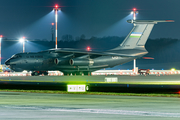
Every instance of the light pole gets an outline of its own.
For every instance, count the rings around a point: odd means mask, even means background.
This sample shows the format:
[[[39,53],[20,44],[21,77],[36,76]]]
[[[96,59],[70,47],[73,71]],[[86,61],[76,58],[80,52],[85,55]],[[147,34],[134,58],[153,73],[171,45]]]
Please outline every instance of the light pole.
[[[133,20],[136,20],[136,14],[138,14],[138,11],[135,11],[138,9],[134,8],[133,7],[133,11],[131,12],[133,15]]]
[[[18,40],[22,43],[23,43],[23,54],[25,51],[25,37],[22,37],[22,38]]]
[[[58,11],[61,9],[57,6],[59,5],[55,5],[55,8],[53,9],[55,12],[55,27],[56,25],[55,34],[56,40],[55,49],[57,49],[57,25],[58,19],[57,21],[58,17]]]
[[[1,64],[1,41],[3,36],[1,34],[0,36],[0,66]]]
[[[54,23],[50,24],[52,25],[51,31],[52,37],[52,42],[54,39]]]
[[[133,14],[133,20],[136,20],[136,14],[139,12],[135,10],[137,9],[135,8],[132,9],[134,10],[130,13]],[[138,72],[136,70],[136,59],[134,59],[134,73]]]

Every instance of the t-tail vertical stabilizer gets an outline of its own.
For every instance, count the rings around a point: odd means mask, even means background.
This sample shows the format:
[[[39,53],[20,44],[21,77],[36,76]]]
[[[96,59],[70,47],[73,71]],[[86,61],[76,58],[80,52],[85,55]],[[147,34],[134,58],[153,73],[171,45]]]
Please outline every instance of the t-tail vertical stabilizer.
[[[144,48],[146,42],[149,36],[154,25],[155,24],[157,24],[159,22],[175,22],[172,20],[127,20],[128,23],[132,23],[134,26],[131,31],[125,39],[120,45],[120,46],[117,47],[111,50],[125,49],[129,49],[142,48],[142,47]]]

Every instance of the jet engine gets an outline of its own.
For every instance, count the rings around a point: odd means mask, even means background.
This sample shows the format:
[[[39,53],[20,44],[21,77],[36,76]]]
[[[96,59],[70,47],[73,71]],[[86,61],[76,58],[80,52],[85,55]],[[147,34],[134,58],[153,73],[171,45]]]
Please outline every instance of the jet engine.
[[[69,65],[78,66],[87,66],[95,64],[93,63],[95,62],[91,59],[70,59],[69,63],[71,64]]]
[[[55,64],[58,65],[62,65],[69,64],[68,61],[69,63],[69,58],[64,59],[66,58],[55,58],[54,61]]]

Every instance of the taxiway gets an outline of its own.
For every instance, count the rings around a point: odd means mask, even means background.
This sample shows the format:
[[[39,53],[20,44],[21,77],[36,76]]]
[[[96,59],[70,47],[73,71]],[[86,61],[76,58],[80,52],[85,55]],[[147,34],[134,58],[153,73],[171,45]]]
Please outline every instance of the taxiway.
[[[41,120],[39,119],[47,120],[51,119],[52,120],[57,120],[61,119],[72,120],[76,119],[81,120],[107,120],[111,119],[116,120],[122,119],[121,120],[129,119],[137,120],[156,120],[154,119],[163,120],[169,120],[167,119],[180,120],[180,102],[179,98],[152,97],[147,97],[125,96],[120,96],[100,95],[102,96],[96,95],[88,95],[66,94],[50,94],[30,93],[8,92],[0,92],[0,119],[7,120],[11,119],[15,120],[24,119],[32,119]]]

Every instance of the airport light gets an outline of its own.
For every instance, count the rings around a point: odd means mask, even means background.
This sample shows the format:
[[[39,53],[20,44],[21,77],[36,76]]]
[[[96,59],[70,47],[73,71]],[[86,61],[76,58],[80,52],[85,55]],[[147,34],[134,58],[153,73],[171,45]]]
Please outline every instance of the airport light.
[[[22,43],[23,43],[23,54],[25,51],[25,40],[26,42],[25,37],[22,37],[22,38],[18,40]]]
[[[131,14],[133,14],[133,20],[136,20],[136,14],[138,14],[138,11],[135,11],[138,9],[134,8],[133,7],[133,11],[131,11]]]
[[[87,50],[88,51],[92,50],[91,49],[88,45]]]
[[[51,23],[52,26],[51,30],[52,38],[52,42],[54,39],[54,23]]]
[[[55,33],[56,41],[55,45],[55,49],[57,49],[57,25],[58,19],[57,21],[58,17],[58,12],[60,9],[58,5],[55,5],[55,8],[53,9],[55,12],[55,25],[56,23],[55,28],[56,26]]]
[[[138,10],[135,8],[134,7],[132,12],[131,10],[131,14],[133,14],[133,20],[136,20],[136,14],[139,12],[135,10]],[[134,59],[134,73],[137,72],[136,67],[136,59]]]
[[[1,45],[2,37],[4,36],[0,35],[0,66],[1,64]]]

